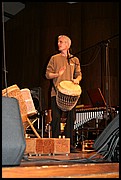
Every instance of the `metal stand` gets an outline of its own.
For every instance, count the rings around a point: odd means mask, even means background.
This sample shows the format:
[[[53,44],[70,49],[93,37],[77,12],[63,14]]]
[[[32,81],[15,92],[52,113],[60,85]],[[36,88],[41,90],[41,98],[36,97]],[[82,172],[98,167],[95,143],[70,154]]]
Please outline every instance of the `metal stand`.
[[[78,147],[79,145],[80,140],[82,142],[80,143],[81,145],[84,141],[85,140],[84,137],[83,124],[81,127],[81,134],[79,134],[79,128],[76,129],[76,145],[74,146]],[[82,144],[82,146],[83,146],[83,145]]]
[[[42,125],[41,137],[43,138],[44,136],[44,115],[47,115],[47,110],[45,110],[41,112]]]
[[[41,136],[43,139],[43,133],[44,135],[43,128],[44,130],[43,126],[44,122],[43,121],[43,115],[41,116],[42,118],[42,129]]]
[[[42,129],[41,136],[43,139],[44,135],[44,116],[48,116],[49,115],[50,116],[49,112],[47,111],[49,110],[45,110],[41,112],[42,125]],[[48,132],[49,139],[51,136],[51,119],[50,122],[48,122],[45,126],[45,132]]]
[[[38,131],[40,128],[40,113],[38,111],[38,117],[39,115],[38,120]]]
[[[109,41],[110,43],[109,39],[106,44],[106,122],[108,119],[108,112],[109,98],[109,81],[108,74],[109,68],[108,70],[109,66]]]

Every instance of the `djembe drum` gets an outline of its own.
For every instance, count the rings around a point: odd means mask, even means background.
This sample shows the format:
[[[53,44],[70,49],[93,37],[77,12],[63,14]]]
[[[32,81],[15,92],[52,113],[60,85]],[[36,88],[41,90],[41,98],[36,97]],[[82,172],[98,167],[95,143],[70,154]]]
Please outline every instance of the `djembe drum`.
[[[27,113],[28,117],[30,117],[36,114],[37,114],[37,110],[35,108],[33,100],[31,94],[30,90],[27,88],[22,89],[20,90],[25,102],[27,109]]]
[[[57,88],[56,101],[59,108],[63,111],[69,111],[73,109],[71,108],[74,108],[77,103],[78,100],[82,92],[80,85],[76,84],[75,84],[71,81],[62,81],[58,84]]]
[[[11,86],[10,86],[5,89],[2,90],[2,96],[4,96],[13,97],[17,99],[19,103],[21,116],[24,129],[24,135],[26,132],[26,128],[28,125],[29,124],[36,135],[36,136],[40,138],[40,135],[39,135],[34,127],[28,117],[30,117],[32,115],[37,114],[37,112],[34,106],[32,98],[30,92],[30,90],[26,88],[21,90],[20,89],[16,84]]]
[[[13,97],[17,99],[19,103],[20,109],[22,120],[23,123],[27,122],[27,106],[26,105],[23,97],[19,87],[15,84],[15,85],[10,86],[5,89],[2,90],[2,96],[4,96]]]
[[[36,136],[40,138],[40,136],[34,127],[33,124],[38,118],[35,119],[34,117],[34,121],[33,119],[32,123],[29,119],[29,118],[35,115],[37,115],[37,110],[35,108],[33,100],[31,94],[30,90],[27,88],[22,89],[20,90],[23,98],[25,102],[27,109],[27,118],[28,116],[27,120],[28,124],[25,124],[24,122],[24,127],[25,125],[27,129],[28,125],[29,124],[36,135]]]

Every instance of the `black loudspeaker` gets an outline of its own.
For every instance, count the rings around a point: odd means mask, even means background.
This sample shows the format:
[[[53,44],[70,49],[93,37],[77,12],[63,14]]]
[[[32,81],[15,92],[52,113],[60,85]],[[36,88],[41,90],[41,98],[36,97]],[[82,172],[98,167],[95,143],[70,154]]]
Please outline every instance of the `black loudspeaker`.
[[[104,158],[105,159],[109,161],[118,162],[119,160],[119,114],[117,114],[114,119],[110,122],[104,130],[95,141],[93,145],[93,147],[97,152],[98,150],[98,153],[102,154]]]
[[[24,135],[24,131],[21,117],[18,100],[16,98],[6,97],[2,96],[2,166],[16,166],[20,165],[21,161],[23,157],[26,146],[26,143]]]
[[[30,90],[32,97],[35,107],[35,109],[39,112],[43,111],[42,110],[42,102],[41,93],[42,95],[41,88],[39,87],[34,87],[36,88],[31,88]]]

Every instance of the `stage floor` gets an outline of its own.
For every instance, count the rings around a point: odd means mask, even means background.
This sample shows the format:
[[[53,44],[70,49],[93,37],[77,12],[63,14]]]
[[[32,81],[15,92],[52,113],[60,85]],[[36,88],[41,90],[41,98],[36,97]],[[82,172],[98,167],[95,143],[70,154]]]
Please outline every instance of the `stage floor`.
[[[20,166],[2,167],[2,178],[119,178],[119,163],[115,162],[109,162],[103,159],[102,155],[98,155],[95,151],[86,152],[82,152],[80,149],[79,153],[60,154],[52,155],[54,154],[48,155],[25,155],[23,159],[22,158]]]

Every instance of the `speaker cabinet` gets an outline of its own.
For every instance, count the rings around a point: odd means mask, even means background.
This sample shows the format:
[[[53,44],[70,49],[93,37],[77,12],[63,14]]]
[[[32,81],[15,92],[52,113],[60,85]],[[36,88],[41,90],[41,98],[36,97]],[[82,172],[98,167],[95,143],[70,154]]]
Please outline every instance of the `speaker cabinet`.
[[[31,88],[30,90],[32,97],[35,107],[35,108],[38,112],[42,111],[42,100],[41,96],[42,92],[40,87],[33,87],[35,88]]]
[[[101,154],[104,155],[105,159],[109,160],[110,161],[119,161],[119,114],[117,114],[115,118],[110,122],[104,130],[95,141],[93,147],[93,148]]]
[[[2,166],[15,166],[20,165],[26,146],[26,142],[25,142],[23,126],[20,112],[18,100],[15,98],[8,97],[4,96],[2,96]]]

